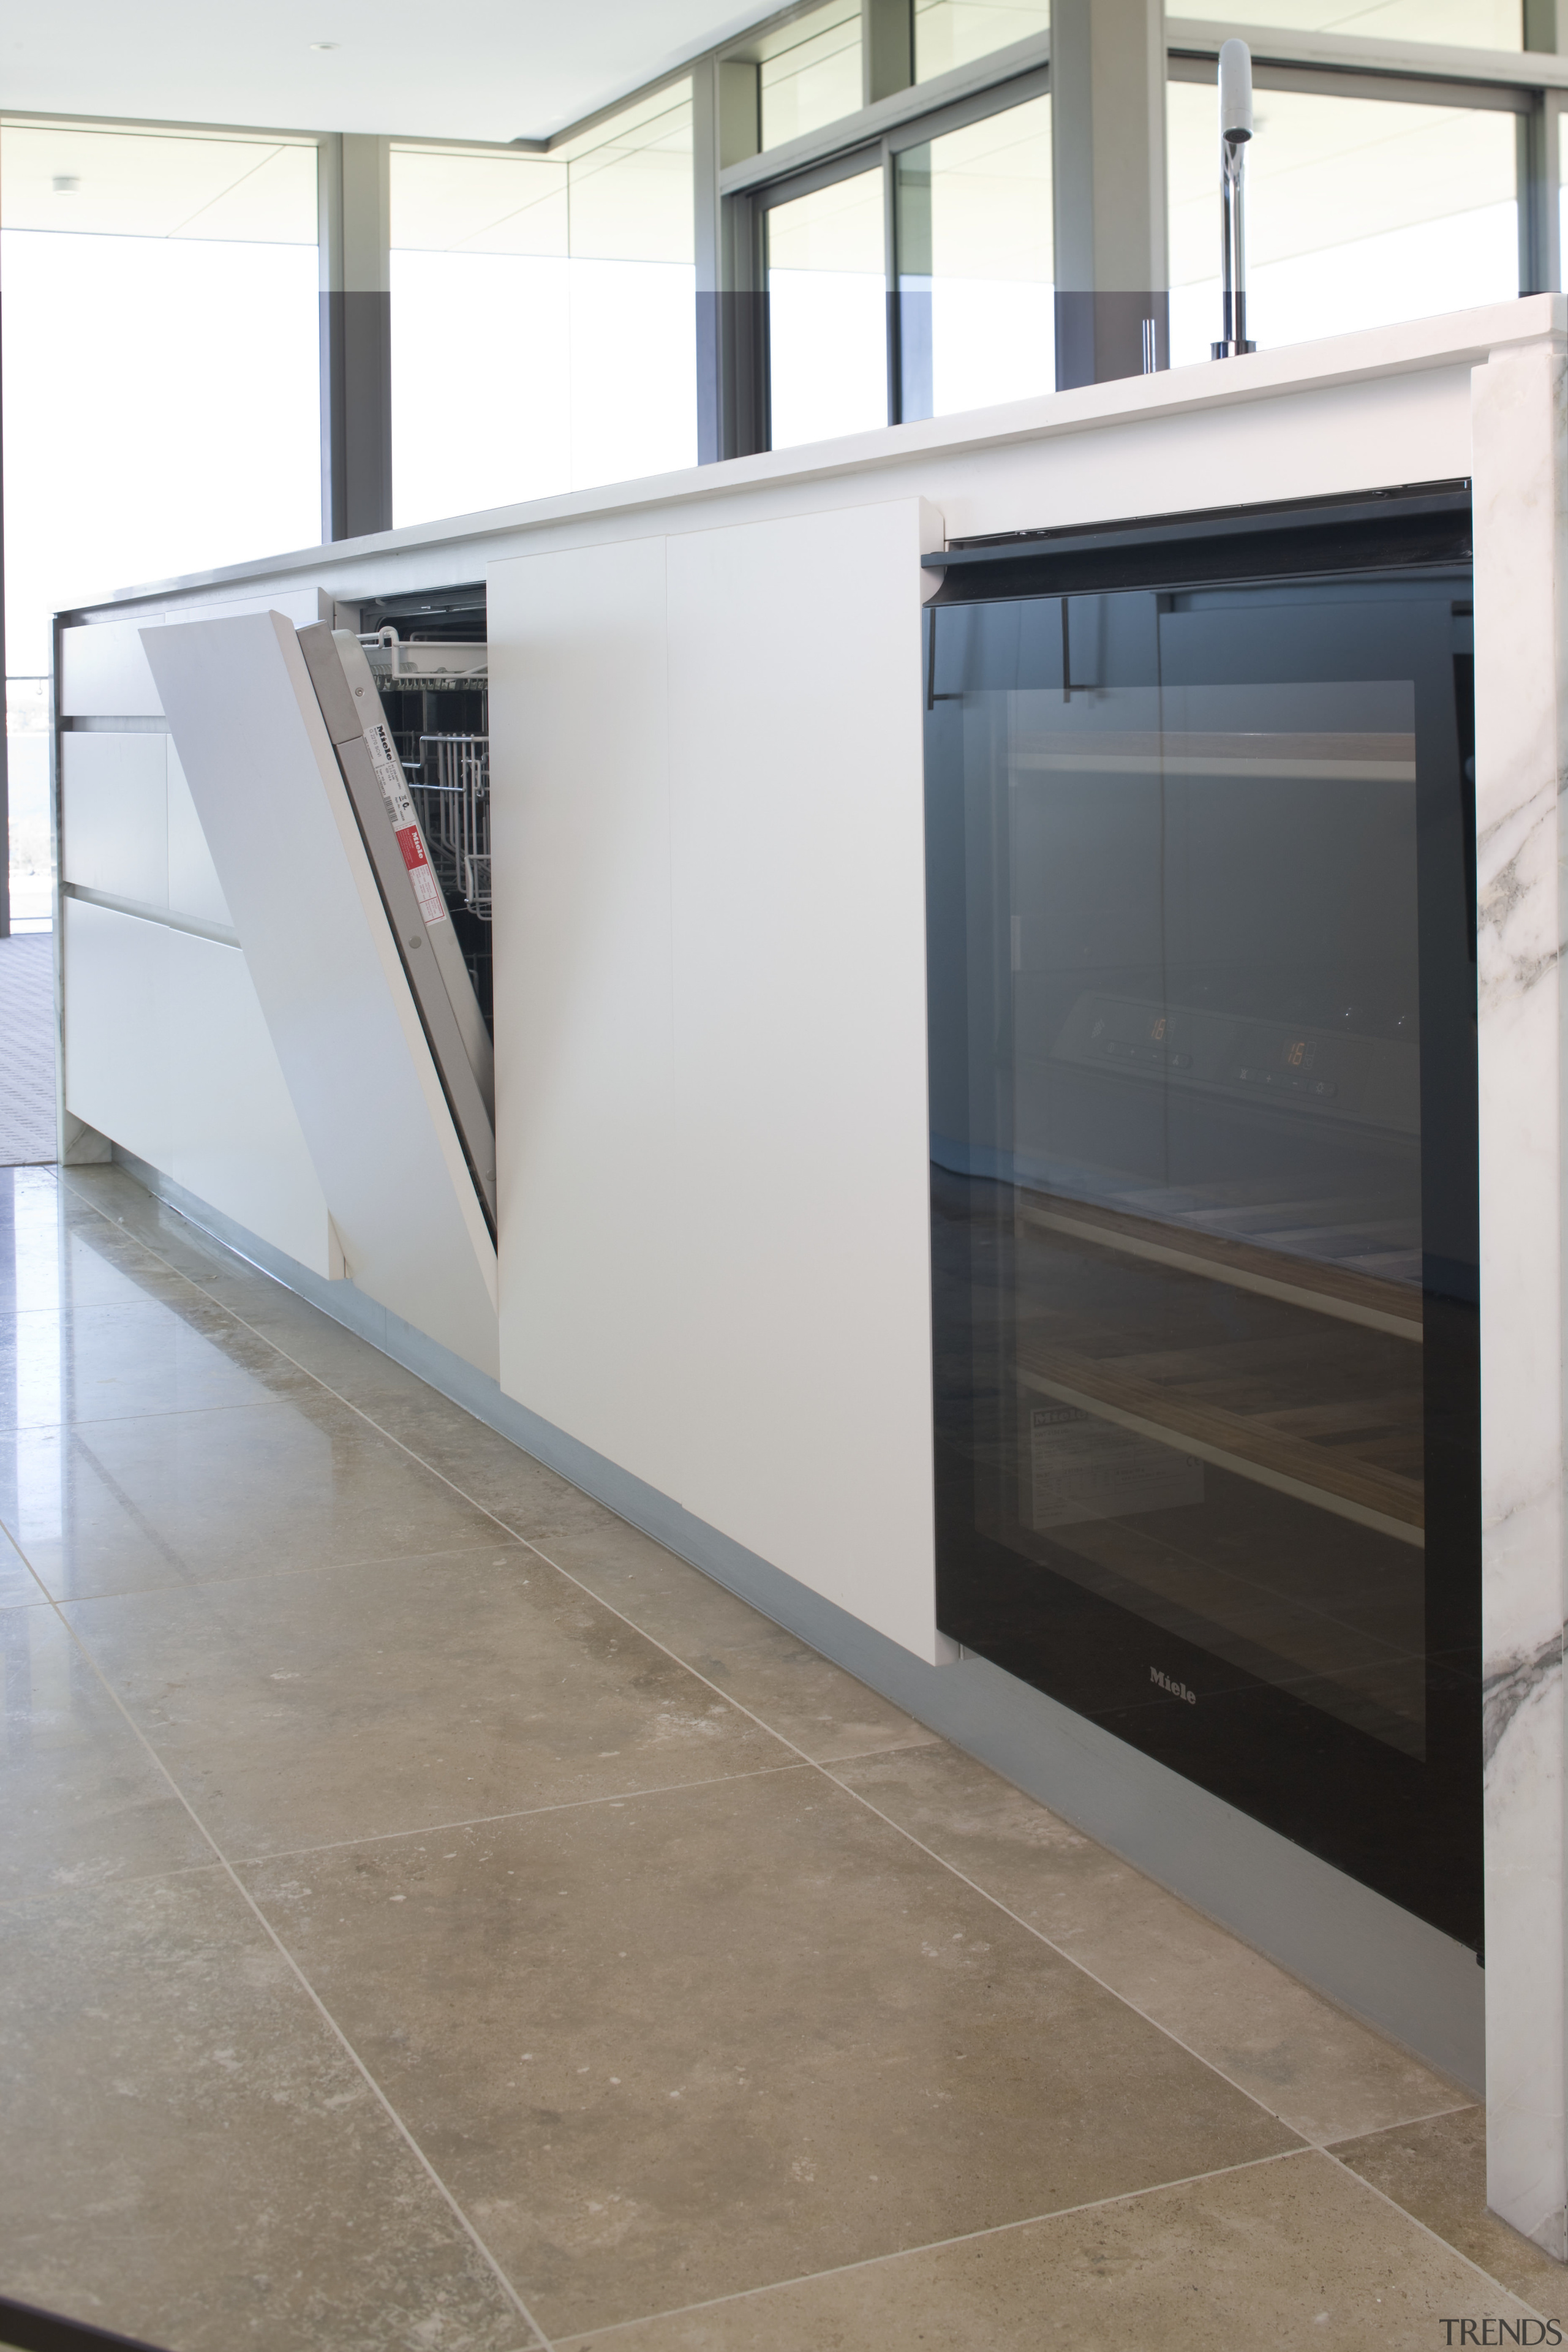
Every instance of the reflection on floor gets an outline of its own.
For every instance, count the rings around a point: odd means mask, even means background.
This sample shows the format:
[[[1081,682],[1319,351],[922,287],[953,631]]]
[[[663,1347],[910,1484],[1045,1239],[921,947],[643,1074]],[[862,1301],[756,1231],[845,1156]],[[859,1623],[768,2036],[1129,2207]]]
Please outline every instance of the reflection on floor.
[[[1483,2210],[1480,2116],[1465,2095],[1303,1989],[153,1202],[116,1170],[23,1170],[0,1178],[0,1368],[9,1408],[0,1461],[0,1613],[6,1736],[0,1878],[0,2292],[187,2352],[507,2352],[595,2341],[634,2352],[900,2352],[907,2347],[1431,2347],[1438,2315],[1564,2315],[1562,2273]]]
[[[0,940],[0,1166],[53,1161],[57,1147],[55,989],[52,932],[47,929],[24,937],[18,931]]]

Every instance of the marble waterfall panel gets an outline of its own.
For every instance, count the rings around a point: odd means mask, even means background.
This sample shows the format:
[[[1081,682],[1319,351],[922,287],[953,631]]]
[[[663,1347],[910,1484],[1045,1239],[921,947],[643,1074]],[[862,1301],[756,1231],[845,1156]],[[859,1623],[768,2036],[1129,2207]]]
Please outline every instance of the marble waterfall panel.
[[[1568,677],[1563,637],[1564,360],[1557,340],[1495,356],[1473,375],[1480,1150],[1489,2198],[1496,2211],[1560,2260],[1565,2247],[1563,1573],[1563,781],[1568,763]]]

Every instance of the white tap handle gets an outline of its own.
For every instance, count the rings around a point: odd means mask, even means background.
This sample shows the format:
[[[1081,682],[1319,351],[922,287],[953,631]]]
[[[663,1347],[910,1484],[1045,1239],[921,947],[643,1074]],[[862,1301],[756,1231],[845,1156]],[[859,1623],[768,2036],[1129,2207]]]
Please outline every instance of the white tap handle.
[[[1223,44],[1218,54],[1219,125],[1222,138],[1237,143],[1250,140],[1254,132],[1253,97],[1250,54],[1246,43],[1238,38],[1228,38]]]

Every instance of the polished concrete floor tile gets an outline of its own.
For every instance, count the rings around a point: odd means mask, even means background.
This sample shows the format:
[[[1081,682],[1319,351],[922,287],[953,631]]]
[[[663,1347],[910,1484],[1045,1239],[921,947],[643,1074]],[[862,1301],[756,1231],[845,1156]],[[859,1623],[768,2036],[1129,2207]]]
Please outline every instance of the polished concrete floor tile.
[[[0,1909],[0,2208],[5,2214],[0,2289],[16,2298],[184,2352],[517,2352],[538,2339],[226,1873],[211,1869]]]
[[[703,2310],[675,2313],[604,2334],[556,2340],[563,2352],[1215,2352],[1219,2346],[1280,2352],[1427,2352],[1444,2345],[1441,2319],[1455,2315],[1521,2322],[1526,2310],[1316,2153],[1309,2153],[998,2233],[780,2287]]]
[[[1336,2146],[1334,2155],[1518,2296],[1568,2329],[1568,2273],[1539,2248],[1488,2210],[1486,2198],[1486,2126],[1484,2107],[1475,2106]]]
[[[1275,2120],[805,1765],[775,1774],[418,1838],[384,1841],[246,1867],[245,1881],[550,2335],[582,2329],[1263,2156],[1296,2144]]]
[[[1453,2107],[1470,2095],[1315,1994],[1134,1869],[960,1751],[940,1746],[841,1768],[843,1780],[1290,2125],[1301,2137],[1323,2143]]]
[[[0,1611],[0,1902],[52,1891],[212,1863],[212,1849],[55,1611],[45,1606]]]
[[[0,1319],[0,1426],[25,1429],[163,1412],[218,1410],[319,1393],[318,1382],[188,1285],[183,1299],[84,1307],[58,1312],[32,1311]]]
[[[816,1760],[827,1761],[935,1740],[932,1733],[753,1608],[634,1528],[616,1520],[611,1525],[535,1539],[546,1555]]]
[[[66,1428],[0,1432],[0,1520],[41,1579],[60,1598],[195,1584],[212,1579],[455,1549],[494,1540],[493,1523],[338,1401],[309,1383],[290,1399],[213,1412],[149,1414]]]
[[[794,1765],[792,1751],[522,1546],[503,1538],[484,1549],[210,1584],[195,1592],[158,1591],[68,1604],[72,1623],[226,1856],[252,1856]]]

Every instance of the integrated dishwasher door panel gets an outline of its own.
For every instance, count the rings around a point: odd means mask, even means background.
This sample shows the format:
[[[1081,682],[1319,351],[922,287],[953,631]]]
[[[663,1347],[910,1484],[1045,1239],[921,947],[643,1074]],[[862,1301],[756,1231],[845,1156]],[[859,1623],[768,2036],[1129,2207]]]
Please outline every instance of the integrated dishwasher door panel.
[[[498,1359],[495,1248],[292,623],[277,612],[168,625],[144,632],[145,650],[226,901],[352,1277],[366,1295],[493,1378]]]

